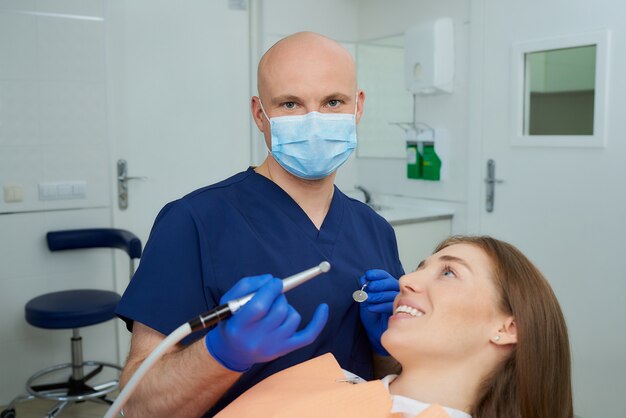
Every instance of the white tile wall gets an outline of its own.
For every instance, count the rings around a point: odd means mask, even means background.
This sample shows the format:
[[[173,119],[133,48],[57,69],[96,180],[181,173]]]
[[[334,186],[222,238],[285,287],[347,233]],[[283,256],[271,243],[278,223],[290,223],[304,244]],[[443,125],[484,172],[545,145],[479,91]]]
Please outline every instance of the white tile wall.
[[[39,118],[39,86],[36,81],[28,80],[16,80],[9,77],[0,80],[0,146],[9,145],[36,145],[40,143],[41,137]],[[0,67],[4,67],[5,58],[0,56],[0,62],[4,63]]]
[[[70,330],[40,330],[27,324],[24,318],[24,307],[28,300],[46,292],[78,288],[114,289],[112,250],[90,250],[49,253],[45,241],[46,232],[52,230],[89,227],[109,227],[111,222],[107,127],[104,0],[0,0],[0,187],[8,184],[22,186],[23,202],[5,202],[0,192],[0,405],[22,392],[26,379],[35,371],[54,364],[70,361]],[[83,329],[85,358],[117,362],[116,321]],[[39,201],[37,183],[55,181],[82,181],[86,183],[85,199]]]
[[[105,142],[106,134],[106,87],[104,82],[78,82],[74,81],[68,82],[50,82],[42,83],[40,87],[40,122],[42,134],[42,143],[47,144],[61,145],[80,144],[101,144]]]
[[[48,17],[39,17],[39,49],[40,75],[42,79],[49,80],[96,81],[103,80],[105,75],[104,56],[104,22],[97,20],[86,20],[70,18]]]
[[[5,11],[0,8],[0,63],[0,78],[17,80],[36,79],[38,72],[38,32],[37,17],[33,15],[19,14]]]
[[[71,14],[80,16],[99,17],[103,17],[105,12],[105,2],[101,0],[36,0],[36,10],[40,12],[44,12],[64,14]]]
[[[24,198],[22,202],[6,202],[0,198],[0,213],[82,207],[95,207],[108,205],[110,200],[107,133],[107,99],[106,88],[104,0],[77,1],[57,0],[29,2],[0,2],[0,109],[0,185],[21,185]],[[85,181],[86,193],[85,199],[39,201],[37,184],[46,181]]]

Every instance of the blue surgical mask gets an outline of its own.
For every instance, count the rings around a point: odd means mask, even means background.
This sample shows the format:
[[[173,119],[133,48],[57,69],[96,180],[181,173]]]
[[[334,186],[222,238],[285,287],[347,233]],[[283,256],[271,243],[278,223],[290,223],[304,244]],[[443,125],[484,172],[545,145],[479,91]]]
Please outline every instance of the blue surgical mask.
[[[356,147],[357,142],[356,133],[356,105],[354,114],[320,113],[315,111],[302,115],[284,116],[269,118],[260,101],[262,111],[270,123],[271,133],[271,153],[274,158],[285,170],[298,177],[309,180],[320,179],[326,177],[332,173],[345,162]]]

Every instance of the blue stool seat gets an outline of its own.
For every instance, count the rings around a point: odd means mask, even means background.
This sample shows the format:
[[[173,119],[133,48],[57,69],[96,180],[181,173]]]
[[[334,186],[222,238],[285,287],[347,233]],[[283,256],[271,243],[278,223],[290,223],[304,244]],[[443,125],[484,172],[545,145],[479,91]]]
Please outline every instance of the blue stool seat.
[[[70,329],[93,325],[113,319],[115,309],[121,297],[115,292],[103,290],[71,290],[48,293],[34,298],[25,305],[25,318],[28,323],[39,328],[54,329]]]

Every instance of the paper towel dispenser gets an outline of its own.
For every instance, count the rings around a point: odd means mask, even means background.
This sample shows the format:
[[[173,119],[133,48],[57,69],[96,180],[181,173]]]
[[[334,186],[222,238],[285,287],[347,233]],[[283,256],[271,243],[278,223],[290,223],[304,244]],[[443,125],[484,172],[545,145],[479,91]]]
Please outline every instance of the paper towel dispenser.
[[[418,95],[427,95],[447,93],[452,93],[453,89],[454,69],[454,35],[453,22],[451,18],[440,18],[433,21],[412,25],[405,33],[405,76],[407,89]]]

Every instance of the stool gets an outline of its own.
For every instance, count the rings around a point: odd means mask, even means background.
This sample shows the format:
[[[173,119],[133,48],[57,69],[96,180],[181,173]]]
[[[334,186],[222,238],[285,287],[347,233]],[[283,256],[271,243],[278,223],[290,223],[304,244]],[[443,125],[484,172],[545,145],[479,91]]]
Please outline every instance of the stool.
[[[27,322],[36,327],[48,329],[72,329],[71,346],[71,363],[65,363],[46,368],[34,374],[26,382],[26,393],[17,397],[0,413],[0,418],[12,418],[16,416],[15,405],[20,402],[37,398],[57,401],[56,405],[47,413],[46,418],[54,418],[65,408],[73,403],[91,401],[109,405],[113,403],[106,395],[118,388],[121,366],[109,363],[83,360],[82,339],[79,328],[104,322],[114,318],[114,311],[121,297],[116,292],[91,289],[76,289],[49,293],[36,297],[28,302],[25,307],[25,317]],[[130,259],[130,275],[134,274],[134,260],[140,258],[142,250],[141,242],[138,237],[126,230],[107,228],[80,229],[48,232],[46,237],[49,251],[96,248],[116,248],[125,251]],[[106,369],[115,371],[117,378],[95,386],[89,386],[88,381]],[[69,379],[61,382],[45,383],[46,378],[65,369],[70,373]],[[86,373],[85,367],[94,368]]]

